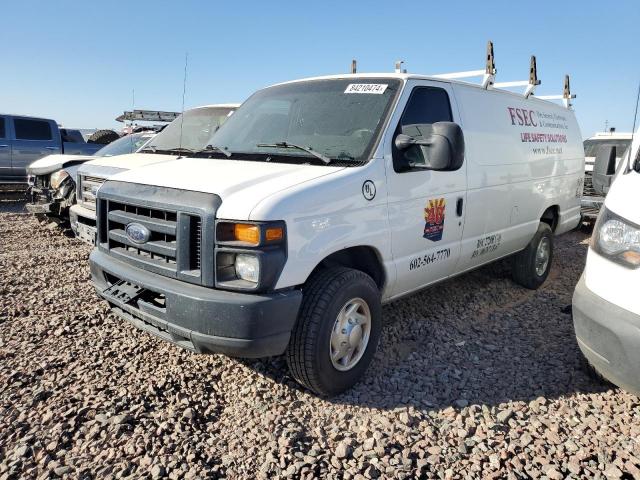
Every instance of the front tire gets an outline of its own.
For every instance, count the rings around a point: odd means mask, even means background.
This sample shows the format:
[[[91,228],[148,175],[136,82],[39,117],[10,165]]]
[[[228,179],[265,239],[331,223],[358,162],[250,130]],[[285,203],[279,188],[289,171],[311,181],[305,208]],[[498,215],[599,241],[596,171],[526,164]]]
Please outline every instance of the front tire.
[[[513,256],[512,267],[512,275],[515,282],[529,289],[536,290],[543,284],[547,277],[551,268],[553,257],[553,234],[551,228],[548,224],[541,222],[535,235],[525,249]]]
[[[381,333],[381,310],[380,291],[372,278],[360,271],[342,267],[334,267],[319,272],[313,276],[303,290],[303,299],[298,320],[293,330],[286,354],[287,362],[291,373],[297,381],[319,395],[328,396],[336,395],[353,386],[364,373],[373,358]]]

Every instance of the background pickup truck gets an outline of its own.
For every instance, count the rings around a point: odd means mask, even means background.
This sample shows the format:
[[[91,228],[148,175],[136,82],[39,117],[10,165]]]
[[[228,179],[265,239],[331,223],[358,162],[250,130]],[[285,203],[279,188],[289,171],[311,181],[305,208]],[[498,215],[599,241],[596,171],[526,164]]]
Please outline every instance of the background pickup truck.
[[[60,128],[54,120],[39,118],[0,114],[0,183],[27,183],[27,166],[36,160],[47,155],[58,153],[70,154],[91,155],[105,145],[97,143],[86,143],[79,131]]]

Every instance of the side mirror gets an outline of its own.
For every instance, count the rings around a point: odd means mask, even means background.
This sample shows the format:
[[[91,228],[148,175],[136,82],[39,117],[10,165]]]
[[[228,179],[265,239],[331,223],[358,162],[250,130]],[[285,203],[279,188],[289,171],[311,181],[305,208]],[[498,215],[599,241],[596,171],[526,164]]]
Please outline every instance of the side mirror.
[[[400,170],[408,170],[416,168],[440,171],[452,171],[457,170],[463,165],[465,147],[463,131],[458,124],[451,122],[437,122],[430,125],[418,125],[414,126],[422,133],[421,139],[403,134],[398,134],[394,141],[395,147],[403,154],[405,163]],[[424,162],[412,162],[409,158],[417,155],[408,155],[412,149],[419,149]]]
[[[594,164],[592,179],[593,188],[597,195],[604,196],[607,194],[615,174],[616,166],[616,147],[610,145],[600,147],[597,153]]]

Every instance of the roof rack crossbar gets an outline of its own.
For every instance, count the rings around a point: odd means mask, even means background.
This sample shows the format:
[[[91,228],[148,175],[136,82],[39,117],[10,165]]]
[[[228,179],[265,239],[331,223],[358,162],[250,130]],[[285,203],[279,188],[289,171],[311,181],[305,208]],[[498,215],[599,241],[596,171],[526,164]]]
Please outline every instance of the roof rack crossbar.
[[[493,85],[496,88],[502,88],[519,87],[523,86],[526,87],[525,92],[522,94],[527,98],[532,95],[535,91],[536,87],[542,83],[537,77],[536,57],[531,55],[530,63],[529,76],[529,80],[520,81],[502,82],[498,82]]]
[[[483,76],[481,84],[483,88],[487,89],[492,87],[494,85],[495,77],[497,71],[495,67],[495,59],[492,41],[488,41],[487,46],[485,70],[475,70],[449,73],[433,75],[434,78],[451,79],[457,79]]]
[[[571,108],[572,106],[571,100],[577,97],[576,95],[571,93],[570,88],[570,80],[569,75],[565,75],[564,83],[563,88],[563,95],[556,95],[540,96],[536,98],[547,100],[563,100],[563,105],[564,103],[565,108]]]

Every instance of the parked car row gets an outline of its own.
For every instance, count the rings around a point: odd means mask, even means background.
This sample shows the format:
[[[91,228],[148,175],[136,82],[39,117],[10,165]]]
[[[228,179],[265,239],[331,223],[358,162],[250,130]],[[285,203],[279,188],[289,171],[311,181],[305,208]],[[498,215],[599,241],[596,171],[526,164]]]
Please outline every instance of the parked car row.
[[[554,238],[579,225],[586,159],[581,136],[572,108],[567,78],[562,106],[533,96],[537,80],[534,69],[524,95],[496,88],[491,47],[482,85],[455,80],[462,75],[425,76],[406,73],[350,74],[296,80],[261,89],[240,105],[217,105],[189,110],[133,153],[87,161],[70,173],[73,160],[51,174],[49,189],[74,181],[77,203],[70,207],[71,224],[78,237],[96,245],[90,256],[91,278],[97,292],[119,317],[160,338],[195,352],[217,352],[245,358],[285,354],[293,378],[319,395],[336,395],[353,385],[366,370],[376,350],[382,327],[382,305],[493,261],[511,257],[514,281],[533,290],[545,283],[554,257]],[[581,348],[592,338],[583,334]],[[597,369],[609,372],[594,360]]]
[[[71,227],[78,238],[93,244],[96,236],[96,193],[107,178],[130,169],[152,164],[176,159],[181,156],[206,148],[207,142],[212,135],[237,108],[238,104],[220,104],[195,108],[187,111],[172,122],[159,134],[138,147],[135,155],[124,155],[134,152],[123,152],[122,156],[114,158],[100,158],[85,163],[78,169],[77,182],[77,203],[71,207],[70,216]]]

